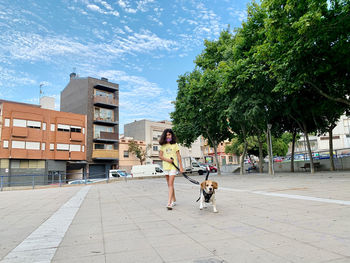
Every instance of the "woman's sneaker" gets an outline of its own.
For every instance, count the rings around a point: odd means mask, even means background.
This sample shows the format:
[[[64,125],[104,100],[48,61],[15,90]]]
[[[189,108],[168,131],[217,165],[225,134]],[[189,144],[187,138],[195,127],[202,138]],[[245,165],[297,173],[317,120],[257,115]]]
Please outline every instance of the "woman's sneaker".
[[[174,209],[173,208],[173,205],[171,204],[169,205],[167,205],[167,209],[170,210]]]
[[[172,205],[172,207],[176,206],[176,202],[174,200],[171,205]]]

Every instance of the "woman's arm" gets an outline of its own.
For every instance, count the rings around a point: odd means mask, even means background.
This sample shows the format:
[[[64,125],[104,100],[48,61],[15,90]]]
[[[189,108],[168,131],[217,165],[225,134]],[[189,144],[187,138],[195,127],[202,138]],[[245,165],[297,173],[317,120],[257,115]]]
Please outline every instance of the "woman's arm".
[[[184,172],[183,169],[182,165],[182,161],[180,153],[180,151],[178,151],[176,152],[179,166],[180,172],[183,173]]]
[[[163,154],[163,151],[160,151],[159,154],[159,158],[164,161],[171,163],[172,163],[172,160],[168,158],[165,158]]]

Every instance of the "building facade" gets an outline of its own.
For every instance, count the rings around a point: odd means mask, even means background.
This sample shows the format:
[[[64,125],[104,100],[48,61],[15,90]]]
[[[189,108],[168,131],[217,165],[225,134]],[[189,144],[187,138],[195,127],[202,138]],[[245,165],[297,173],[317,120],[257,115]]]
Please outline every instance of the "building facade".
[[[142,119],[144,120],[135,121],[131,123],[124,125],[124,134],[125,136],[134,138],[136,140],[140,140],[144,141],[146,146],[150,146],[149,154],[146,160],[147,164],[153,163],[158,164],[162,167],[162,162],[159,157],[159,151],[160,149],[159,140],[164,130],[168,128],[172,128],[172,123],[169,121],[153,121]],[[203,157],[202,146],[203,141],[199,137],[192,145],[190,148],[184,147],[180,145],[180,153],[182,157],[192,157],[199,161],[203,161]]]
[[[221,166],[226,165],[238,164],[239,162],[239,156],[238,156],[234,154],[229,154],[225,153],[225,149],[226,145],[230,144],[230,141],[227,140],[223,142],[220,142],[217,148],[218,160]],[[206,141],[204,145],[204,149],[205,163],[210,163],[214,164],[216,163],[215,159],[215,155],[214,148],[209,146],[209,145]]]
[[[119,85],[108,81],[108,79],[104,78],[98,79],[89,77],[85,78],[79,78],[75,73],[71,73],[69,83],[61,93],[61,101],[60,110],[66,112],[72,112],[87,115],[87,127],[86,156],[88,164],[88,174],[89,178],[99,178],[106,177],[109,170],[118,168],[119,152],[118,153],[119,129]]]
[[[8,183],[24,179],[19,177],[10,177],[16,175],[43,175],[38,178],[38,183],[45,184],[58,179],[57,176],[65,176],[60,179],[71,179],[70,172],[74,170],[74,175],[78,171],[83,175],[86,164],[86,116],[79,114],[61,112],[42,108],[38,105],[34,105],[1,100],[0,101],[0,174],[4,176]]]
[[[132,153],[131,154],[128,150],[130,141],[135,141],[137,144],[142,150],[143,151],[147,151],[145,142],[141,140],[135,140],[131,137],[127,137],[121,136],[119,142],[119,153],[120,151],[119,160],[119,169],[124,170],[126,170],[129,174],[131,171],[132,166],[141,164],[140,160]]]
[[[342,115],[339,120],[336,127],[332,131],[333,135],[332,137],[333,141],[333,145],[334,153],[338,155],[350,154],[350,118],[345,115]],[[325,133],[317,136],[313,135],[309,135],[309,140],[312,152],[318,153],[322,155],[323,154],[329,154],[329,134]],[[305,136],[301,135],[295,146],[295,154],[302,154],[307,153],[307,144]],[[291,153],[291,144],[288,151],[289,156]]]

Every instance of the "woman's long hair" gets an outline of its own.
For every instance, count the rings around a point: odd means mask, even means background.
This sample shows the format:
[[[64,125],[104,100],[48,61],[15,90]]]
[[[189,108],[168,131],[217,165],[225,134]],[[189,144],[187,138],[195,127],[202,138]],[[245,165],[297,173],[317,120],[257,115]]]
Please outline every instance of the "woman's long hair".
[[[172,135],[172,139],[170,143],[171,144],[175,144],[177,141],[176,137],[172,129],[165,129],[162,134],[160,139],[159,142],[160,145],[163,145],[169,142],[166,141],[166,137],[167,133],[170,133]]]

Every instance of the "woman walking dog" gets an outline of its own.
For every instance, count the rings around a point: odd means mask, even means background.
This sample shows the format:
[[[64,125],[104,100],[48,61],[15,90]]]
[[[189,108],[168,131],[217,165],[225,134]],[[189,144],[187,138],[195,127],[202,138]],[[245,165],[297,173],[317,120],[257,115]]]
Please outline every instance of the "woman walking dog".
[[[176,142],[176,137],[172,129],[165,129],[162,134],[159,143],[161,146],[159,156],[162,161],[163,159],[163,169],[166,174],[166,178],[168,186],[168,200],[167,209],[171,211],[176,202],[174,184],[175,175],[177,174],[177,170],[173,164],[174,163],[179,169],[182,174],[183,170],[181,158],[178,144]]]

